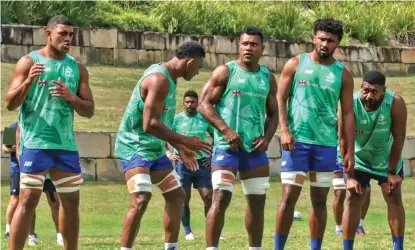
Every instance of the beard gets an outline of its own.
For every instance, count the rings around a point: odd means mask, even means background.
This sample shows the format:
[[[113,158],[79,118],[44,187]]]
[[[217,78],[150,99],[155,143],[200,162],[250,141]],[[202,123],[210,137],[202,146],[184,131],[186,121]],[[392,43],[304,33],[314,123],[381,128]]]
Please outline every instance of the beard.
[[[362,100],[362,103],[366,106],[372,110],[375,110],[380,106],[381,102],[382,101],[374,101]]]
[[[320,51],[318,54],[319,59],[324,60],[329,59],[333,54],[334,53],[330,53],[322,54]]]

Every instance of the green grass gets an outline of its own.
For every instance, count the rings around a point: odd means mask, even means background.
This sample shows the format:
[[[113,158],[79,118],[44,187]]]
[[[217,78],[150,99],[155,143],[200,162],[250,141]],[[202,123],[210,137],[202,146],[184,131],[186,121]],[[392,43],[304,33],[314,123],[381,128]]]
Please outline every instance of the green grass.
[[[79,249],[119,249],[119,244],[123,219],[129,204],[129,197],[125,183],[101,182],[87,182],[82,187],[80,211],[81,215],[80,244]],[[371,249],[382,250],[391,249],[391,238],[387,218],[387,210],[379,188],[373,180],[373,188],[372,201],[365,221],[366,237],[356,237],[356,249]],[[222,234],[228,239],[220,242],[220,249],[247,249],[247,236],[244,225],[244,216],[246,203],[239,182],[235,189],[232,201],[227,212],[225,226]],[[135,249],[162,249],[163,243],[162,215],[163,211],[163,200],[158,190],[154,189],[154,194],[141,225],[141,229],[135,243]],[[294,222],[287,244],[286,249],[308,249],[309,236],[308,221],[308,215],[311,204],[309,199],[310,189],[307,181],[296,208],[303,214],[303,220]],[[45,195],[43,195],[37,209],[36,231],[40,238],[40,245],[35,248],[31,247],[26,249],[59,249],[56,245],[56,236]],[[191,224],[196,237],[195,241],[186,243],[182,227],[180,233],[179,242],[181,249],[204,249],[205,245],[204,228],[205,224],[202,201],[194,190],[191,205]],[[263,241],[263,250],[273,249],[273,233],[275,222],[275,213],[279,205],[281,194],[281,183],[274,181],[268,193],[265,214],[265,227]],[[406,208],[406,222],[405,249],[415,249],[415,211],[411,208],[415,207],[415,179],[409,178],[404,181],[403,188],[403,201]],[[331,189],[327,204],[328,214],[328,219],[323,249],[342,249],[342,240],[340,236],[334,234],[335,225],[331,208],[333,193]],[[1,210],[2,216],[0,229],[4,230],[5,220],[4,216],[9,198],[9,187],[7,182],[3,182],[1,186]],[[2,238],[1,248],[6,249],[8,242]]]
[[[93,93],[96,105],[94,118],[88,119],[76,116],[75,121],[75,130],[82,131],[101,131],[116,132],[118,128],[132,91],[137,81],[141,76],[145,69],[141,68],[107,66],[97,65],[88,67],[90,78],[90,83]],[[408,114],[415,114],[415,76],[410,77],[391,77],[387,78],[387,86],[403,96],[406,102],[408,109]],[[202,70],[192,81],[188,82],[180,78],[178,83],[177,100],[178,100],[177,113],[182,111],[181,101],[183,93],[189,89],[193,89],[200,93],[202,88],[209,78],[211,71],[207,70]],[[1,87],[3,101],[12,76],[14,64],[6,63],[1,63]],[[10,112],[5,109],[5,102],[1,101],[2,121],[2,127],[7,126],[12,123],[17,119],[17,111]],[[408,116],[407,131],[407,135],[415,135],[415,116]],[[355,89],[360,88],[361,78],[355,78]]]

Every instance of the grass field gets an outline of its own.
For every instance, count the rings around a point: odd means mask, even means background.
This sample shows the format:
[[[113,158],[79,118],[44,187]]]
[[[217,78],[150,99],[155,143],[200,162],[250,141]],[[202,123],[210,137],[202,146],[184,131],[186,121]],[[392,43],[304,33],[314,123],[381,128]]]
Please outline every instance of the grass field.
[[[92,119],[87,119],[76,116],[75,129],[81,131],[105,131],[116,132],[129,99],[137,81],[143,73],[144,68],[126,68],[110,66],[88,66],[91,87],[93,92],[96,105],[95,114]],[[387,78],[387,86],[402,95],[406,102],[408,109],[408,114],[415,114],[415,76],[409,77],[395,77]],[[181,103],[183,92],[189,89],[193,89],[200,93],[203,86],[210,76],[210,71],[202,70],[199,75],[189,82],[183,80],[179,80],[177,97],[178,103],[178,112],[182,110]],[[1,63],[1,87],[3,100],[12,77],[14,64],[6,63]],[[12,112],[6,111],[4,100],[1,104],[3,127],[12,123],[17,119],[17,111]],[[407,132],[408,135],[415,135],[415,116],[408,115]],[[355,78],[355,89],[360,88],[361,78]]]
[[[118,250],[123,218],[130,202],[125,183],[99,182],[88,182],[82,186],[81,205],[80,209],[81,213],[80,249],[109,249]],[[355,249],[375,250],[391,249],[391,238],[387,219],[386,206],[383,200],[380,190],[373,181],[373,189],[372,202],[365,222],[366,236],[356,236]],[[244,216],[246,204],[242,193],[241,186],[237,184],[234,193],[233,199],[228,210],[223,234],[227,239],[220,242],[220,249],[247,249],[247,237],[244,225]],[[143,220],[140,232],[135,243],[135,249],[163,249],[162,215],[163,211],[163,201],[159,191],[155,189],[154,194]],[[303,220],[294,222],[286,247],[287,250],[300,250],[309,248],[308,223],[308,214],[310,206],[308,182],[306,183],[296,208],[303,214]],[[48,205],[43,195],[37,211],[36,231],[40,238],[40,244],[36,247],[28,247],[25,249],[40,249],[44,250],[59,249],[56,245],[56,236]],[[183,230],[181,227],[179,242],[181,249],[201,250],[205,248],[203,204],[197,194],[194,191],[191,203],[191,224],[196,237],[195,241],[190,242],[184,240]],[[415,191],[415,179],[409,178],[404,181],[403,188],[403,197],[406,210],[406,224],[405,249],[415,249]],[[281,193],[281,183],[274,181],[268,193],[266,206],[265,227],[263,241],[263,250],[273,250],[273,233],[275,221],[275,212],[279,204]],[[335,225],[331,208],[333,198],[332,189],[328,201],[328,220],[323,249],[342,249],[342,240],[340,236],[334,234]],[[9,187],[7,182],[3,182],[1,186],[1,228],[4,233],[5,219],[4,215],[7,207]],[[6,249],[8,242],[2,237],[1,249]]]

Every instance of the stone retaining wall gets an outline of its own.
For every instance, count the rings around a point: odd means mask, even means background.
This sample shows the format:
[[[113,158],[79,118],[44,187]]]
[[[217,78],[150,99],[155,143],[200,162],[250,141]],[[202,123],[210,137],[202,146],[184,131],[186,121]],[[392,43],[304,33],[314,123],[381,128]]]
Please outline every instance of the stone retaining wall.
[[[122,168],[119,160],[114,155],[115,133],[91,132],[76,132],[76,139],[79,147],[79,151],[81,159],[82,171],[85,180],[104,180],[119,181],[124,180]],[[405,166],[404,170],[405,176],[415,176],[415,138],[413,137],[406,138],[403,152],[403,156],[405,159]],[[271,176],[275,176],[279,175],[279,171],[281,154],[279,136],[274,136],[267,153],[270,161],[270,168]],[[1,180],[9,180],[10,174],[10,156],[1,152]],[[3,135],[3,130],[1,133],[1,138]]]
[[[177,46],[186,41],[197,41],[204,45],[207,52],[203,67],[211,69],[237,58],[238,37],[188,35],[167,33],[122,31],[115,29],[86,29],[74,28],[75,33],[70,54],[77,59],[87,64],[128,65],[148,66],[150,64],[168,60],[173,54]],[[336,59],[344,62],[346,67],[351,70],[354,76],[361,76],[369,70],[378,69],[391,76],[415,74],[415,48],[399,48],[342,46],[338,48],[335,54]],[[2,33],[1,39],[2,61],[15,62],[24,55],[31,51],[42,47],[46,42],[43,27],[31,26],[1,25]],[[301,53],[312,51],[313,43],[296,43],[274,40],[266,40],[264,54],[260,62],[275,72],[280,72],[288,59]]]

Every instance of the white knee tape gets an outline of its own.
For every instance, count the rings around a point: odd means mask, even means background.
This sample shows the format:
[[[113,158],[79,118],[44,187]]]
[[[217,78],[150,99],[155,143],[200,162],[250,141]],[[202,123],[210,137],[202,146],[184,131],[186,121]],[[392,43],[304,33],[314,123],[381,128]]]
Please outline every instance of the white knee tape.
[[[334,172],[310,172],[310,179],[311,183],[310,186],[315,187],[329,187],[332,185],[333,173]]]
[[[226,170],[217,170],[212,173],[212,185],[214,190],[226,190],[232,192],[233,192],[235,179],[235,175],[230,171]]]
[[[332,183],[334,190],[345,190],[346,188],[346,183],[344,178],[333,178]]]
[[[242,188],[245,195],[252,195],[250,194],[257,195],[264,195],[266,194],[266,190],[270,188],[269,179],[269,177],[256,177],[258,178],[253,178],[242,180],[241,181]]]
[[[84,183],[83,182],[83,179],[81,175],[74,175],[76,176],[71,176],[62,178],[53,182],[56,188],[56,191],[59,193],[69,193],[78,191],[80,188],[80,184]]]
[[[177,173],[173,168],[173,171],[169,174],[160,182],[157,185],[160,189],[162,193],[164,193],[169,192],[178,188],[181,187],[180,177],[179,177]]]
[[[302,187],[306,176],[306,173],[301,171],[294,171],[290,172],[281,172],[281,180],[282,184],[288,184],[297,186]]]
[[[20,176],[20,188],[23,189],[36,189],[43,190],[44,180],[45,182],[45,176],[41,175],[37,175],[25,173],[21,173]]]
[[[152,192],[152,184],[151,179],[149,174],[141,173],[139,173],[130,178],[130,179],[127,183],[129,193],[144,192]]]

